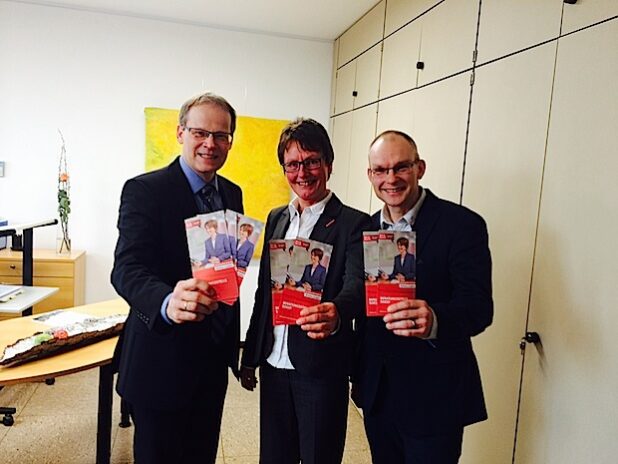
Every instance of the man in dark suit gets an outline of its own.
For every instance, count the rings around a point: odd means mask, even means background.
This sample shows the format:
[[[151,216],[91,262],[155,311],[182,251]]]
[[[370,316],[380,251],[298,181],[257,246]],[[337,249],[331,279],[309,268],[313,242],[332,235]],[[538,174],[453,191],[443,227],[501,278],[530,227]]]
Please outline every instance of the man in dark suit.
[[[237,267],[239,268],[246,269],[250,262],[254,253],[254,244],[248,239],[252,234],[254,229],[252,225],[248,223],[242,223],[239,228],[239,240],[236,253],[237,259]]]
[[[386,131],[378,136],[370,146],[368,175],[377,196],[385,203],[384,208],[373,216],[373,228],[409,231],[416,230],[416,299],[409,299],[391,305],[385,318],[367,318],[361,325],[360,361],[355,372],[353,398],[363,408],[365,425],[374,464],[448,464],[457,462],[461,454],[463,427],[487,418],[477,362],[469,339],[491,325],[493,314],[491,283],[491,262],[486,225],[480,216],[464,207],[438,198],[417,184],[425,172],[425,162],[419,158],[416,145],[409,135],[396,131]]]
[[[255,302],[242,357],[241,381],[243,386],[252,391],[256,384],[255,369],[260,366],[260,463],[268,464],[333,464],[341,462],[346,435],[349,383],[348,376],[351,366],[354,341],[352,322],[363,310],[362,231],[369,227],[370,216],[343,205],[327,188],[326,184],[331,172],[334,155],[326,130],[318,123],[310,119],[299,119],[289,124],[282,132],[278,148],[279,161],[289,184],[297,197],[288,205],[272,210],[267,221]],[[303,309],[295,325],[273,327],[271,304],[271,285],[268,240],[303,237],[334,245],[320,304]]]
[[[111,280],[116,290],[129,304],[131,309],[114,357],[119,369],[117,391],[129,405],[135,426],[134,447],[135,461],[139,463],[215,463],[223,404],[227,386],[227,365],[237,372],[239,332],[239,307],[218,303],[216,292],[207,283],[192,278],[184,220],[197,214],[227,208],[242,211],[242,193],[238,186],[215,173],[223,166],[231,146],[236,118],[235,111],[224,98],[208,93],[187,101],[180,110],[177,138],[182,145],[182,155],[165,168],[128,180],[123,188],[118,223],[119,234]]]
[[[305,266],[302,277],[299,282],[296,283],[297,286],[302,286],[305,290],[312,291],[321,291],[323,288],[327,272],[325,267],[320,264],[320,262],[323,256],[323,250],[314,247],[310,254],[312,263]]]
[[[205,242],[205,258],[202,264],[206,264],[210,263],[215,264],[228,259],[232,256],[229,239],[227,235],[217,233],[218,224],[216,220],[209,220],[204,224],[208,237]]]

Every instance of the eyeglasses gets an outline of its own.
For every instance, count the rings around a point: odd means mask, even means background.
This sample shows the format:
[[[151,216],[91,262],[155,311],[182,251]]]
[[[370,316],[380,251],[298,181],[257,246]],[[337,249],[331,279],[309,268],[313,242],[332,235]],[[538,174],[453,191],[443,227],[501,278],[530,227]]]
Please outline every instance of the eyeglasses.
[[[387,176],[391,170],[395,176],[402,175],[406,175],[411,172],[413,167],[420,159],[417,159],[411,162],[403,162],[398,164],[391,168],[377,167],[368,169],[375,178],[382,178]]]
[[[196,128],[184,126],[185,129],[189,131],[189,132],[195,140],[201,142],[208,138],[212,136],[215,143],[222,144],[228,144],[232,142],[232,134],[227,132],[212,132],[207,130]]]
[[[285,173],[294,173],[299,171],[302,164],[305,170],[314,170],[319,168],[322,164],[322,158],[309,158],[302,161],[293,161],[286,163],[282,164]]]

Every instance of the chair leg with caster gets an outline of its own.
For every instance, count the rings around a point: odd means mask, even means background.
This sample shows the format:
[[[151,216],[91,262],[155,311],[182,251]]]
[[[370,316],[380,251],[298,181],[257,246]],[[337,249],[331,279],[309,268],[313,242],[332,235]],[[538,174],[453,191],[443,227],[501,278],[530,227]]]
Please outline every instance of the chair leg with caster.
[[[8,427],[12,426],[14,423],[14,419],[13,414],[17,413],[16,412],[16,408],[6,407],[0,407],[0,414],[3,414],[2,420],[2,424]]]

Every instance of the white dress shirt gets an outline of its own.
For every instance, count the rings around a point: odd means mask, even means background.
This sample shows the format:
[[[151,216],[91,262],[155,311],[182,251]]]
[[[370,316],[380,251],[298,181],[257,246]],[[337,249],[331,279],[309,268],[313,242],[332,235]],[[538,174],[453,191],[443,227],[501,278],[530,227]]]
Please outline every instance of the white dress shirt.
[[[319,202],[303,210],[302,215],[298,211],[298,199],[294,199],[288,206],[290,214],[290,225],[284,238],[289,239],[304,238],[308,239],[312,232],[314,227],[324,210],[326,205],[333,195],[330,191],[327,196]],[[289,330],[287,325],[278,325],[274,327],[274,343],[272,351],[268,357],[267,362],[274,367],[282,369],[295,369],[288,355],[288,334]]]

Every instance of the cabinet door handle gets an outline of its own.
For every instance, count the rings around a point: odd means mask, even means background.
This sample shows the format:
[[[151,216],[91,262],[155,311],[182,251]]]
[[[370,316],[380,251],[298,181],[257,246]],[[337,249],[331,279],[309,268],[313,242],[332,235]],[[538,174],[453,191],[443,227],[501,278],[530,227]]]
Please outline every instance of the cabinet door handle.
[[[10,269],[14,270],[16,269],[16,265],[12,264],[8,267],[10,267]]]

